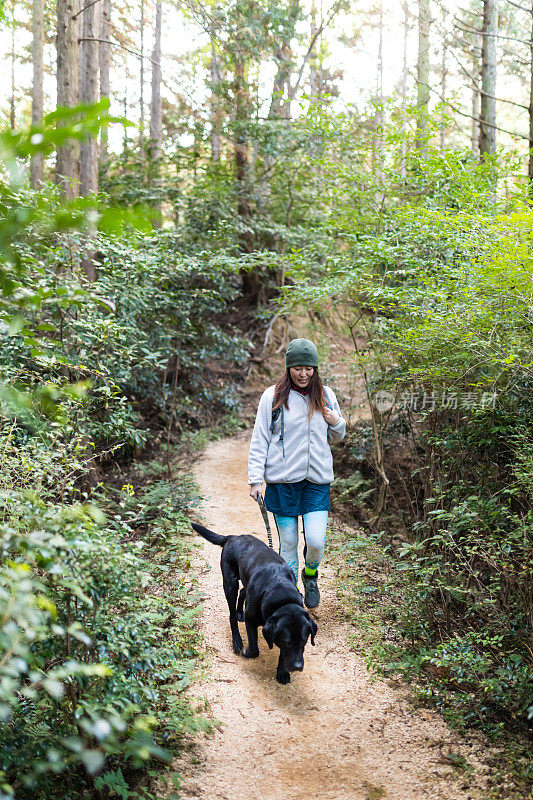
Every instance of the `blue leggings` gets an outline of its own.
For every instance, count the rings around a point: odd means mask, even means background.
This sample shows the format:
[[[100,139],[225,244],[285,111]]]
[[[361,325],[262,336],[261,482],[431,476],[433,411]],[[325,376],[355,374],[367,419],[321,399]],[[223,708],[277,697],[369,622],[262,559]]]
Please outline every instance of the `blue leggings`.
[[[324,549],[328,514],[327,510],[307,512],[302,515],[304,537],[306,546],[305,557],[305,565],[311,569],[317,569],[324,553]],[[280,554],[294,572],[298,581],[299,575],[298,552],[298,517],[274,514],[280,541]]]

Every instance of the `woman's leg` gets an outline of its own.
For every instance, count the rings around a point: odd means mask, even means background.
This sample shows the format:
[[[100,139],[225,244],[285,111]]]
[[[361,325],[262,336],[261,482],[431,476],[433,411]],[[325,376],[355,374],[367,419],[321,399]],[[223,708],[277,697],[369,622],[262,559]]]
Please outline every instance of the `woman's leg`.
[[[294,572],[298,581],[298,534],[297,517],[290,517],[274,514],[280,542],[280,554]]]
[[[328,514],[328,510],[309,512],[303,515],[304,538],[306,543],[304,549],[305,565],[302,571],[302,578],[304,589],[304,603],[309,608],[316,608],[320,601],[320,594],[318,586],[318,567],[323,556]]]
[[[306,547],[305,554],[305,573],[313,576],[316,572],[324,553],[325,540],[328,515],[328,510],[317,511],[309,512],[303,515],[303,524]]]

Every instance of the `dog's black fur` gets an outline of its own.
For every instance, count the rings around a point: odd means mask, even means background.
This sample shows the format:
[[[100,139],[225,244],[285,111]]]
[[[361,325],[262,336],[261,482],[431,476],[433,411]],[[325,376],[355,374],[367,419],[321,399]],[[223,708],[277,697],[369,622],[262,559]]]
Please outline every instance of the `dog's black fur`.
[[[260,540],[252,535],[221,536],[198,524],[192,523],[194,530],[210,542],[222,547],[221,564],[224,591],[228,603],[233,651],[247,658],[259,657],[258,640],[258,626],[263,626],[263,635],[271,649],[275,643],[280,649],[276,678],[280,684],[290,683],[290,672],[303,670],[304,662],[303,653],[309,635],[313,646],[318,627],[304,607],[302,597],[297,588],[295,575],[281,556],[276,553]],[[249,646],[243,650],[243,644],[237,622],[245,620]],[[238,595],[239,579],[244,586]]]

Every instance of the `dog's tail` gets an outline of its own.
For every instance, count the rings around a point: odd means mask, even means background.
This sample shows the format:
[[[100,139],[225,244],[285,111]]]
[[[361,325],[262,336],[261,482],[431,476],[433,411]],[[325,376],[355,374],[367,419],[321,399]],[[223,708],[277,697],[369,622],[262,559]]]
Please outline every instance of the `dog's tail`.
[[[196,523],[191,523],[194,530],[204,538],[208,541],[216,545],[224,546],[229,537],[227,536],[222,536],[210,530],[203,526]]]

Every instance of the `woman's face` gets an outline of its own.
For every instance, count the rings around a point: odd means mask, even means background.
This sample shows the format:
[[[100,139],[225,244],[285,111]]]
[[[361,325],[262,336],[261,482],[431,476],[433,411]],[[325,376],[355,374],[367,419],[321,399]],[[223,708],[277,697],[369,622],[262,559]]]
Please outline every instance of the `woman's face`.
[[[290,376],[295,386],[299,388],[304,388],[308,387],[314,372],[314,367],[310,366],[297,366],[293,367],[290,367]]]

